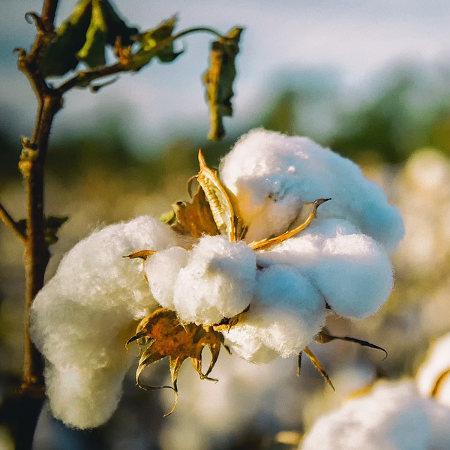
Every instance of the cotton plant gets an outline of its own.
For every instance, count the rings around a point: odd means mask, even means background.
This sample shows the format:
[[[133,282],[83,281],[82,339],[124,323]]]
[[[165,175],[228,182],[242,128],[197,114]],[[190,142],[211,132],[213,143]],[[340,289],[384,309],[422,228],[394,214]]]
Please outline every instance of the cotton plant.
[[[35,343],[46,359],[47,392],[53,414],[67,424],[79,428],[95,427],[107,421],[114,411],[120,398],[122,380],[135,357],[135,346],[140,350],[135,383],[144,389],[153,389],[142,381],[142,374],[148,366],[168,356],[172,384],[161,387],[177,390],[178,373],[183,362],[189,358],[201,379],[216,380],[210,376],[222,348],[249,361],[261,363],[280,357],[298,356],[299,370],[302,355],[306,354],[326,379],[331,383],[323,367],[310,348],[312,342],[326,343],[334,339],[344,339],[379,348],[354,338],[332,336],[325,327],[326,316],[332,313],[351,319],[365,318],[376,312],[389,296],[393,282],[390,254],[403,236],[403,221],[396,208],[389,204],[382,190],[365,178],[357,166],[350,161],[304,137],[291,137],[257,128],[243,136],[221,162],[218,172],[208,167],[200,150],[199,155],[200,172],[189,181],[190,202],[177,202],[161,222],[151,217],[142,217],[96,231],[76,245],[63,259],[55,275],[36,297],[32,312],[32,334]],[[202,353],[205,347],[210,350],[212,357],[208,368],[202,368]]]

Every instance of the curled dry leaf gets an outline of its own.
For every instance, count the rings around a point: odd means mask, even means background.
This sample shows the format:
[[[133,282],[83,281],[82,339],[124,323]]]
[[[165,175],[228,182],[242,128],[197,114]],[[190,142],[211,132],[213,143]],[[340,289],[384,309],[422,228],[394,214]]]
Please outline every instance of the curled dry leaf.
[[[226,35],[212,43],[210,54],[210,65],[208,69],[204,74],[203,79],[206,90],[206,94],[210,112],[210,130],[208,138],[212,140],[218,140],[224,135],[223,116],[232,116],[232,107],[231,100],[234,94],[233,89],[233,83],[236,75],[235,60],[239,50],[239,40],[243,29],[239,27],[233,27]]]
[[[179,371],[183,362],[187,359],[191,359],[193,365],[201,379],[217,381],[209,376],[217,361],[223,341],[223,335],[215,330],[210,326],[201,326],[190,323],[182,325],[175,312],[165,308],[159,308],[144,318],[137,327],[136,334],[127,341],[127,346],[136,340],[140,348],[140,357],[136,375],[136,384],[143,389],[149,389],[172,388],[177,395],[178,391],[177,383]],[[141,382],[141,373],[149,366],[165,357],[169,357],[169,363],[172,386],[149,386]],[[203,373],[202,362],[202,351],[207,346],[211,353],[211,361],[207,370]],[[174,411],[176,404],[176,400],[174,405],[168,415]]]
[[[216,235],[220,234],[213,217],[203,189],[197,189],[197,191],[193,196],[191,202],[180,201],[174,204],[171,211],[163,216],[161,220],[171,226],[178,233],[198,238],[205,234],[208,235]]]

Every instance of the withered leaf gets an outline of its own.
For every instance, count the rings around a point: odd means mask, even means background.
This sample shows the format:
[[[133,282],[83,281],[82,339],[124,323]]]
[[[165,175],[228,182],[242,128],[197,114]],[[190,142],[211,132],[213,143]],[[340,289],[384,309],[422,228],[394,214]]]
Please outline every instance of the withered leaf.
[[[210,63],[209,67],[203,76],[203,81],[205,86],[207,101],[209,105],[210,117],[210,129],[208,138],[212,140],[218,140],[224,135],[224,131],[222,117],[232,115],[232,107],[231,100],[233,96],[233,83],[236,75],[235,60],[239,50],[239,40],[243,29],[239,27],[233,27],[225,36],[213,42],[211,46],[210,55]]]
[[[173,33],[178,17],[174,16],[164,21],[156,27],[140,34],[135,37],[136,42],[138,42],[140,46],[136,52],[130,56],[127,69],[137,71],[146,65],[156,56],[161,62],[166,63],[171,62],[177,58],[183,51],[176,52],[174,49],[174,37]]]
[[[105,55],[106,45],[113,46],[118,37],[122,45],[126,45],[130,44],[130,35],[137,33],[137,28],[132,28],[127,26],[107,0],[91,0],[92,6],[92,11],[90,24],[86,34],[86,39],[84,44],[77,54],[78,58],[83,61],[91,67],[97,67],[105,64],[106,60]]]
[[[90,25],[92,9],[92,4],[91,0],[81,0],[76,5],[71,15],[58,27],[54,36],[39,59],[40,70],[44,76],[61,76],[71,70],[75,69],[78,64],[77,52],[83,47],[86,40],[86,33]]]
[[[61,76],[76,68],[79,61],[83,61],[90,66],[93,67],[105,64],[105,49],[107,45],[113,46],[118,36],[123,46],[131,43],[130,37],[138,32],[136,28],[128,26],[120,17],[108,0],[79,0],[72,13],[57,29],[46,49],[41,56],[39,62],[42,73],[46,76]]]
[[[177,382],[179,371],[185,359],[191,359],[194,367],[202,379],[217,381],[209,376],[217,361],[223,341],[222,333],[217,332],[211,327],[192,324],[181,324],[175,312],[164,308],[159,308],[144,318],[137,327],[136,334],[127,341],[127,345],[136,340],[141,348],[141,352],[138,367],[136,373],[136,384],[143,389],[149,389],[172,388],[177,394],[178,390]],[[141,382],[141,374],[147,367],[165,357],[169,357],[169,367],[171,375],[172,386],[149,386]],[[211,350],[212,359],[205,374],[202,370],[202,352],[205,346]],[[169,415],[174,411],[178,397],[176,397],[173,407],[165,416]]]
[[[198,189],[190,202],[178,202],[172,206],[172,211],[161,217],[161,220],[169,225],[180,234],[189,235],[193,237],[198,238],[205,234],[208,235],[217,235],[219,232],[213,217],[203,189]]]

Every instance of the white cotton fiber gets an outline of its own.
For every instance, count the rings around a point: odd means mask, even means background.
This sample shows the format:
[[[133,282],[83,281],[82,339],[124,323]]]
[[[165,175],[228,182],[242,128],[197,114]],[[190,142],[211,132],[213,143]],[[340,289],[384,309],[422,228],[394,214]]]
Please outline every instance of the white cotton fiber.
[[[258,263],[263,266],[275,263],[289,264],[296,267],[311,279],[332,309],[339,315],[352,318],[362,318],[373,314],[387,299],[391,291],[393,283],[392,268],[389,258],[382,246],[368,236],[360,233],[356,227],[344,220],[332,219],[322,219],[314,222],[309,228],[299,235],[286,241],[270,250],[258,253]]]
[[[158,252],[147,259],[144,265],[145,270],[152,294],[157,302],[162,306],[170,309],[174,309],[173,297],[175,284],[179,271],[187,264],[188,258],[188,251],[181,247],[174,246],[162,251]]]
[[[422,364],[419,369],[416,377],[418,389],[423,396],[431,396],[439,379],[439,385],[435,396],[438,401],[450,408],[450,332],[437,340],[431,347],[426,359]]]
[[[226,342],[232,353],[237,355],[241,358],[251,362],[261,364],[266,363],[276,358],[279,355],[273,350],[266,346],[263,342],[261,335],[262,330],[259,322],[250,319],[239,323],[223,333]]]
[[[310,344],[314,337],[324,325],[325,317],[325,303],[323,298],[312,284],[296,270],[291,267],[278,265],[270,267],[260,272],[258,277],[255,303],[254,308],[264,330],[261,335],[263,343],[268,347],[276,351],[280,356],[285,357],[296,355],[306,346]]]
[[[444,428],[445,419],[450,421],[450,410],[444,411],[441,406],[430,400],[424,399],[419,396],[413,383],[404,381],[395,383],[379,382],[367,396],[347,401],[343,406],[320,418],[306,436],[301,447],[304,450],[385,450],[424,450],[449,448],[450,440],[450,431],[448,427]]]
[[[177,244],[177,237],[171,229],[154,218],[146,216],[137,218],[129,222],[112,225],[95,232],[75,245],[63,258],[55,275],[36,296],[31,313],[31,330],[33,340],[46,359],[46,387],[53,415],[70,426],[81,428],[91,428],[102,424],[112,415],[119,400],[121,391],[121,382],[130,362],[130,357],[124,347],[124,343],[134,332],[137,321],[156,305],[150,294],[140,261],[127,259],[122,256],[141,249],[160,250]]]
[[[236,196],[241,216],[249,227],[246,241],[257,240],[281,233],[301,214],[304,203],[321,198],[333,199],[319,208],[318,218],[338,218],[345,219],[355,224],[363,233],[372,237],[390,250],[394,249],[404,234],[403,222],[397,209],[389,204],[382,190],[363,176],[359,168],[352,162],[304,137],[293,137],[261,129],[255,129],[242,137],[231,151],[222,161],[220,171],[221,178],[225,184]]]
[[[224,335],[231,348],[242,357],[253,362],[263,362],[270,357],[273,352],[285,358],[296,355],[312,342],[314,337],[324,325],[325,317],[325,301],[310,282],[295,269],[289,266],[275,265],[258,272],[255,298],[241,323],[231,328],[230,332],[225,332]]]
[[[211,324],[219,322],[224,318],[230,318],[244,310],[251,302],[254,294],[256,271],[256,258],[254,252],[243,242],[232,243],[222,236],[206,236],[201,238],[190,253],[187,265],[181,269],[176,281],[173,300],[175,309],[182,320],[199,324]]]

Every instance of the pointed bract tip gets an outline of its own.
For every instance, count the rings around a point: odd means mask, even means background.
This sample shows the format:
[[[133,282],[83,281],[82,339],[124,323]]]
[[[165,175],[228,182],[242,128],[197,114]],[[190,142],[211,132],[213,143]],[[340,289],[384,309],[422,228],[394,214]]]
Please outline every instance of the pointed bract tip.
[[[198,158],[200,169],[200,170],[204,168],[205,167],[207,167],[205,159],[201,148],[199,148],[198,153]]]
[[[322,204],[332,199],[330,198],[322,198],[318,199],[314,201],[314,205],[315,207],[319,207]]]

